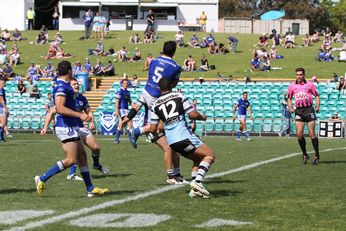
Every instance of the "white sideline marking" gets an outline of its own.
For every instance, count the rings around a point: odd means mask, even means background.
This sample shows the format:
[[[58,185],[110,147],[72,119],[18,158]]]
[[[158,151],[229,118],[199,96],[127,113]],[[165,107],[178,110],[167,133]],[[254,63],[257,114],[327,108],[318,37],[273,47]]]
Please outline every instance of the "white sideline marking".
[[[231,220],[227,220],[221,219],[215,218],[217,219],[212,219],[208,221],[201,224],[195,225],[194,227],[202,228],[207,227],[215,227],[228,225],[229,226],[236,226],[247,225],[251,225],[254,223],[250,222],[239,221]]]
[[[73,218],[103,209],[116,205],[124,204],[124,203],[141,199],[151,196],[159,194],[176,189],[186,186],[184,185],[170,185],[143,193],[127,197],[123,199],[117,199],[106,202],[87,208],[83,208],[78,210],[55,216],[39,221],[29,223],[23,226],[14,227],[9,230],[11,231],[15,231],[41,227],[45,225],[54,223]],[[212,178],[219,177],[251,169],[259,166],[289,158],[299,155],[301,155],[300,151],[299,153],[293,153],[263,161],[257,162],[247,165],[231,170],[219,173],[212,174],[207,177]],[[346,146],[342,148],[339,148],[322,150],[319,152],[327,152],[341,150],[346,150]]]
[[[54,211],[52,210],[41,211],[33,210],[13,210],[9,211],[0,211],[0,224],[10,225],[14,225],[15,224],[19,221],[22,221],[27,219],[34,218],[47,215],[54,213]]]

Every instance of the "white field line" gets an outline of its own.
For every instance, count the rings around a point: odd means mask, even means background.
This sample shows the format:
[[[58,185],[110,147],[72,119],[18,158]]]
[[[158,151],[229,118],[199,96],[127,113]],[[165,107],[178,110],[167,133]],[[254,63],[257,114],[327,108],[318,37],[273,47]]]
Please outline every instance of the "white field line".
[[[50,217],[46,219],[39,221],[30,222],[25,225],[11,228],[10,231],[16,231],[41,227],[48,224],[51,224],[65,220],[71,219],[77,217],[103,209],[128,202],[134,201],[173,190],[184,187],[184,185],[170,185],[150,191],[127,197],[123,199],[119,199],[113,200],[96,205],[88,208],[84,208],[56,216]],[[273,158],[268,160],[257,162],[234,169],[218,173],[211,174],[206,177],[211,178],[220,177],[231,174],[248,170],[260,166],[282,160],[290,158],[296,156],[301,155],[301,153],[292,153],[279,157]],[[341,148],[332,148],[319,151],[322,152],[329,152],[333,151],[346,150],[346,146]]]

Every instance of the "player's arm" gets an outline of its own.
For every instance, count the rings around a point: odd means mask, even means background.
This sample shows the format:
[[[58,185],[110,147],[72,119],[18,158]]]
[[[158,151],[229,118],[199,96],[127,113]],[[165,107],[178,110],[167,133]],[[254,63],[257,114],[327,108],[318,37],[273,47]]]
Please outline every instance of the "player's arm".
[[[6,114],[8,114],[8,108],[7,107],[4,99],[3,96],[0,96],[0,103],[3,107],[5,111]]]
[[[238,105],[239,104],[235,103],[233,109],[233,118],[235,118],[235,114],[238,107]]]
[[[95,126],[94,119],[92,111],[90,107],[88,107],[84,109],[84,112],[91,117],[91,120],[89,124],[89,129],[91,130],[95,129]]]
[[[293,91],[291,88],[291,87],[288,88],[287,103],[288,107],[290,112],[292,113],[294,112],[293,103],[292,105]]]
[[[194,110],[188,113],[190,119],[197,120],[201,120],[205,121],[207,119],[206,115],[203,115],[198,112],[199,111]]]
[[[65,96],[59,95],[58,94],[55,98],[56,112],[65,116],[73,117],[77,117],[81,119],[83,121],[91,121],[91,118],[87,115],[83,113],[75,111],[71,109],[66,107],[65,104],[66,100]]]
[[[117,98],[116,97],[115,106],[115,116],[118,117],[119,115],[119,101],[121,101]]]
[[[250,117],[250,119],[253,119],[252,110],[251,106],[249,105],[247,109],[249,113]]]
[[[316,97],[316,104],[315,111],[318,112],[319,112],[320,104],[320,96],[318,95],[316,95],[315,99]]]
[[[43,128],[42,128],[40,133],[42,136],[45,135],[48,129],[49,125],[56,113],[56,108],[54,105],[48,112],[45,118],[44,124]]]

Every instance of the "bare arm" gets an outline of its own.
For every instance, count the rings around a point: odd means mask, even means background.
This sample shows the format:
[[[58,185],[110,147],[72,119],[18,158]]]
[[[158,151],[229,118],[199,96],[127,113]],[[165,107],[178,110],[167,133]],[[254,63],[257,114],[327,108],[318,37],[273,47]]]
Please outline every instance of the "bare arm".
[[[0,103],[3,107],[5,111],[6,115],[8,113],[8,109],[5,102],[4,98],[1,96],[0,97]]]
[[[292,99],[290,98],[287,99],[287,104],[290,111],[292,114],[294,111],[294,110],[292,106]]]
[[[115,104],[115,114],[117,118],[119,114],[119,99],[116,99]]]
[[[56,108],[56,112],[65,116],[73,117],[77,117],[81,119],[83,121],[90,121],[91,119],[89,116],[83,113],[78,112],[66,107],[65,104],[66,98],[63,96],[56,96],[55,99]]]
[[[42,135],[42,136],[46,134],[47,131],[50,123],[52,119],[56,113],[56,107],[54,106],[48,111],[47,111],[48,113],[45,118],[44,125],[42,129],[40,134]]]
[[[90,115],[91,120],[89,124],[89,129],[91,130],[95,129],[95,126],[94,119],[92,111],[90,107],[86,108],[84,111],[89,117]]]
[[[252,114],[252,109],[250,105],[247,109],[249,113],[250,117],[250,119],[253,119]]]
[[[189,116],[190,119],[201,120],[205,121],[207,118],[205,115],[201,115],[198,111],[195,110],[191,111],[189,114],[188,112]]]
[[[235,116],[235,113],[238,107],[238,104],[235,104],[233,110],[233,116]]]
[[[320,104],[320,97],[318,94],[316,97],[316,104],[315,111],[318,112],[319,112]]]

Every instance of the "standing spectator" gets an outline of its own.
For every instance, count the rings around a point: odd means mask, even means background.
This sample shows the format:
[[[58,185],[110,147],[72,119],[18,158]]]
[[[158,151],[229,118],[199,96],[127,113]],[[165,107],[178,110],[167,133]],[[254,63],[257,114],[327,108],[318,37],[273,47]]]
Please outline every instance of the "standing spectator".
[[[107,20],[101,11],[99,18],[98,22],[99,21],[100,30],[99,34],[100,32],[99,37],[100,35],[100,40],[103,40],[104,38],[105,33],[105,29],[107,21]]]
[[[320,104],[320,97],[315,86],[312,82],[306,81],[305,76],[305,68],[298,68],[295,70],[296,74],[296,80],[289,86],[288,91],[288,99],[287,101],[288,107],[291,113],[295,112],[296,127],[297,133],[298,142],[302,152],[303,156],[303,163],[306,164],[309,158],[306,148],[306,142],[304,136],[304,128],[306,122],[307,125],[315,153],[312,164],[317,165],[320,159],[319,150],[319,143],[318,138],[315,133],[315,126],[316,114],[319,110]],[[313,97],[315,95],[316,103],[315,109],[313,106]],[[293,108],[292,101],[293,98],[295,98],[295,109]]]
[[[281,104],[282,108],[282,114],[284,121],[284,127],[280,130],[282,131],[278,132],[279,137],[280,137],[284,134],[287,136],[285,137],[289,137],[291,132],[291,113],[288,107],[287,101],[288,99],[287,94],[285,94]]]
[[[100,19],[100,13],[98,12],[96,12],[96,14],[94,18],[93,19],[94,28],[95,34],[95,39],[97,40],[101,40],[101,27],[102,29]]]
[[[147,57],[144,63],[144,67],[143,71],[145,71],[149,70],[149,68],[150,64],[153,59],[153,57],[151,53],[148,53]]]
[[[53,30],[59,30],[59,18],[60,14],[59,10],[57,6],[55,6],[54,9],[54,13],[52,15],[53,26]]]
[[[199,21],[202,28],[202,31],[206,32],[206,28],[207,16],[203,10],[202,13],[199,17]]]
[[[35,13],[32,8],[33,7],[30,7],[26,14],[26,17],[28,21],[28,30],[34,29],[34,21]]]
[[[89,39],[91,35],[91,31],[92,27],[93,18],[91,9],[90,9],[84,14],[83,18],[83,22],[85,27],[85,32],[84,39]]]
[[[17,86],[17,93],[20,93],[22,95],[24,92],[25,94],[27,90],[22,80],[19,80]]]
[[[227,36],[229,47],[230,48],[231,48],[232,53],[236,53],[236,48],[239,40],[235,37],[231,35],[229,35]],[[231,46],[232,43],[232,48]]]
[[[152,10],[149,10],[147,17],[147,28],[151,27],[152,29],[154,28],[155,20],[154,14]]]
[[[112,18],[108,18],[108,20],[106,20],[105,26],[105,30],[104,31],[106,36],[110,31],[111,19]]]

